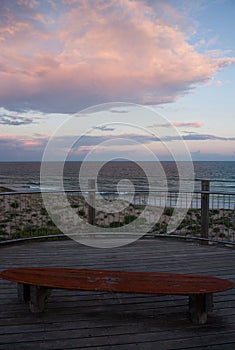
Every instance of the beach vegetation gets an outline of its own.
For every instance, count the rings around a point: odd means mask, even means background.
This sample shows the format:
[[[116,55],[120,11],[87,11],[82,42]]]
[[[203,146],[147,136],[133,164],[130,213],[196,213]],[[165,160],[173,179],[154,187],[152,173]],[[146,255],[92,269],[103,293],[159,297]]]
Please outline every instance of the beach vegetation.
[[[218,215],[220,213],[219,209],[212,209],[208,211],[210,212],[209,213],[212,215]]]
[[[194,208],[192,208],[188,210],[187,214],[191,217],[193,217],[193,216],[197,218],[195,219],[199,219],[201,215],[200,209]]]
[[[195,208],[191,208],[188,210],[188,214],[190,214],[190,215],[194,213],[194,214],[197,213],[198,213],[199,209]]]
[[[26,228],[22,230],[17,230],[17,231],[11,234],[11,239],[23,238],[27,238],[34,237],[52,235],[61,234],[61,231],[58,229],[39,228],[38,228]]]
[[[137,219],[138,217],[134,215],[125,215],[124,220],[124,224],[128,224]]]
[[[190,234],[196,234],[196,235],[200,234],[201,227],[199,226],[201,225],[193,224],[191,226],[190,224],[187,228],[189,231],[190,229]]]
[[[54,214],[53,212],[53,215],[51,215],[54,221],[59,222],[60,222],[60,220],[61,218],[59,214]]]
[[[15,201],[11,203],[10,206],[15,209],[19,208],[19,204],[18,201]]]
[[[175,208],[170,207],[166,207],[164,210],[164,211],[163,215],[170,216],[172,216],[174,209]]]
[[[146,218],[142,217],[138,217],[136,221],[137,221],[138,224],[143,225],[147,223],[147,222]]]
[[[55,226],[54,222],[52,220],[48,220],[47,223],[48,226]]]
[[[79,204],[73,203],[75,204],[71,204],[71,208],[79,208]]]
[[[232,222],[230,218],[226,217],[220,217],[222,218],[215,219],[213,220],[213,224],[222,225],[226,227],[227,228],[232,228],[234,227],[234,223]]]
[[[43,215],[47,215],[47,211],[43,206],[40,211],[40,214]]]
[[[191,226],[193,222],[194,221],[190,218],[186,218],[188,217],[184,218],[184,220],[182,222],[183,227],[187,226]]]
[[[110,229],[111,228],[116,228],[124,226],[123,225],[123,223],[119,221],[113,221],[113,222],[109,224]]]
[[[162,234],[168,233],[167,232],[167,224],[165,223],[163,223],[160,227],[159,233]]]
[[[33,210],[29,208],[25,208],[22,210],[26,213],[31,213],[32,211]]]
[[[135,209],[144,209],[144,206],[141,204],[134,204],[133,207]]]
[[[15,213],[9,213],[9,218],[10,220],[17,217],[18,215],[19,217],[19,213],[13,212]]]
[[[160,223],[157,223],[153,226],[152,231],[158,231],[160,228]]]

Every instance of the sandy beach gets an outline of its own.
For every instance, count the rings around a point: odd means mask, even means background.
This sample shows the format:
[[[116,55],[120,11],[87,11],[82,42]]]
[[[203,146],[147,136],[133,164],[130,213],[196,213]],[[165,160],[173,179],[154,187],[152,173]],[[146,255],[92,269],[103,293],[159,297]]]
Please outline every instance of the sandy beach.
[[[11,194],[0,195],[0,240],[61,233],[48,214],[43,204],[42,198],[40,193],[31,193],[19,194],[15,193]],[[112,204],[113,210],[109,212],[110,201],[97,202],[96,203],[95,228],[110,228],[119,230],[135,220],[143,227],[143,232],[152,232],[158,234],[163,234],[167,232],[167,226],[172,216],[173,208],[158,208],[150,205],[142,216],[141,214],[145,208],[144,205],[138,205],[130,204],[124,201],[121,204],[125,209],[118,211],[118,207],[120,207],[120,201],[116,204]],[[235,219],[233,210],[225,209],[214,209],[209,211],[209,234],[210,238],[225,240],[233,240],[235,232]],[[200,209],[189,209],[184,219],[172,234],[177,234],[191,236],[199,236],[201,228],[200,224],[201,216]],[[71,208],[82,220],[85,224],[88,220],[88,206],[82,195],[68,195],[68,200]],[[52,198],[52,205],[54,205],[54,219],[59,219],[67,225],[72,225],[72,220],[64,209],[55,198]],[[162,209],[162,213],[158,221],[156,221],[156,210]],[[115,212],[115,205],[117,205],[117,209]]]

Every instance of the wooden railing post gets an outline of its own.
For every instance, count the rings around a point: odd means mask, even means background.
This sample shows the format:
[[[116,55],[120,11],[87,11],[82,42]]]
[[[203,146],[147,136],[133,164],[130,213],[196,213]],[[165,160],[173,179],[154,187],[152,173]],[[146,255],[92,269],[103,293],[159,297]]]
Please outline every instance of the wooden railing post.
[[[209,227],[209,195],[210,185],[209,180],[202,180],[201,183],[201,192],[202,190],[201,197],[201,238],[206,239],[208,239]],[[207,240],[203,240],[202,239],[201,244],[208,244],[208,242]]]
[[[95,180],[93,179],[88,179],[88,204],[88,222],[90,225],[94,225],[95,223],[95,191],[96,189],[95,184]]]

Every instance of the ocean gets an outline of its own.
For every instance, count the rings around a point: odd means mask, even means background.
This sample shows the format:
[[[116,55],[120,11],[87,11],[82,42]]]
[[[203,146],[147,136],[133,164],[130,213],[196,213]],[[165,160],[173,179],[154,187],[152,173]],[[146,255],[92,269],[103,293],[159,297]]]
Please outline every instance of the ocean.
[[[82,162],[66,162],[63,173],[63,184],[65,189],[70,190],[79,190],[80,186],[82,182],[86,185],[89,178],[97,178],[98,190],[103,191],[107,191],[114,188],[120,180],[127,179],[134,185],[136,190],[147,189],[150,176],[153,182],[158,190],[161,186],[161,180],[154,172],[154,168],[152,163],[144,162],[137,164],[125,161],[118,161],[114,162],[109,162],[103,165],[97,162],[89,163],[82,178],[79,178]],[[52,163],[46,185],[40,186],[40,166],[40,162],[0,162],[0,187],[9,187],[17,191],[39,191],[41,187],[42,190],[58,190],[62,188],[57,176],[57,163]],[[209,162],[199,161],[193,163],[194,167],[194,178],[184,178],[183,181],[188,182],[194,182],[195,186],[195,190],[200,190],[201,182],[202,179],[210,180],[210,191],[226,193],[235,193],[235,162],[227,161],[222,162],[211,161]],[[161,165],[167,180],[167,185],[170,190],[178,190],[179,176],[175,162],[161,162],[160,167]],[[143,169],[147,169],[147,174]],[[126,182],[127,188],[129,183]]]

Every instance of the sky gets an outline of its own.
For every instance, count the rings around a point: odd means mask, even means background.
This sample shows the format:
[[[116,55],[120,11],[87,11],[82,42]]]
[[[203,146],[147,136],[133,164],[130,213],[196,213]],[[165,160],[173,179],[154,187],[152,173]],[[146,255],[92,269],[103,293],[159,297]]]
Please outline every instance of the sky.
[[[0,0],[0,161],[41,161],[50,138],[55,138],[55,160],[61,149],[67,148],[71,160],[81,160],[101,144],[99,156],[103,153],[109,154],[112,141],[119,140],[115,145],[117,155],[131,154],[133,149],[141,156],[141,149],[146,146],[161,159],[170,159],[166,149],[182,149],[178,144],[184,142],[193,160],[235,160],[235,106],[234,102],[235,82],[235,0],[82,0]],[[70,141],[76,137],[80,142],[75,148]],[[143,106],[141,111],[135,104]],[[123,102],[119,107],[115,102]],[[157,112],[155,118],[151,111]]]

